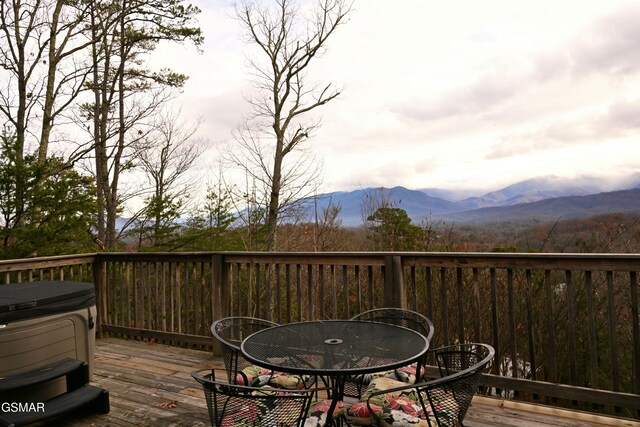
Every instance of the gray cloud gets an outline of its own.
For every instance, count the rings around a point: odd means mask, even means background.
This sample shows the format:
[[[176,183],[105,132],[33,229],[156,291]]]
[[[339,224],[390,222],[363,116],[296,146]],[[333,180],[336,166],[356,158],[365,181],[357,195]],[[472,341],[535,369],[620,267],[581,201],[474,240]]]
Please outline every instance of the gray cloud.
[[[640,99],[631,102],[625,101],[611,105],[606,111],[599,115],[594,115],[578,121],[559,121],[530,132],[504,135],[492,148],[486,159],[497,159],[534,152],[541,150],[549,150],[561,148],[569,145],[590,144],[598,141],[604,137],[612,137],[623,136],[631,132],[636,133],[640,130]]]
[[[194,117],[201,117],[203,120],[199,134],[204,135],[206,134],[206,138],[214,140],[226,139],[234,129],[237,129],[242,123],[243,113],[248,109],[248,105],[242,97],[241,92],[227,92],[214,96],[207,95],[196,97],[192,97],[189,102],[182,105],[182,109],[185,116]]]
[[[571,55],[573,61],[572,70],[574,75],[596,72],[624,75],[638,72],[640,61],[640,16],[640,3],[621,9],[597,22],[591,28],[587,29],[575,43],[572,50]]]
[[[606,114],[597,121],[597,124],[602,131],[606,131],[610,134],[613,131],[623,132],[630,131],[636,132],[640,130],[640,99],[633,101],[626,101],[613,105],[607,110]]]
[[[484,76],[468,86],[446,94],[434,102],[415,101],[412,105],[406,104],[391,109],[396,113],[412,120],[423,121],[430,121],[465,115],[473,115],[486,112],[490,108],[494,108],[517,93],[521,82],[512,81],[505,76],[491,74]]]
[[[619,76],[634,74],[640,71],[640,5],[632,5],[603,18],[584,30],[570,42],[557,46],[555,50],[528,56],[523,53],[533,66],[523,70],[518,74],[514,74],[513,67],[514,58],[507,58],[502,65],[496,64],[496,72],[480,76],[476,81],[462,88],[446,93],[435,100],[417,100],[410,106],[405,105],[393,108],[394,113],[410,120],[421,121],[434,121],[463,116],[484,115],[498,108],[524,91],[533,89],[537,85],[569,77],[576,79],[586,78],[594,74],[605,74]]]

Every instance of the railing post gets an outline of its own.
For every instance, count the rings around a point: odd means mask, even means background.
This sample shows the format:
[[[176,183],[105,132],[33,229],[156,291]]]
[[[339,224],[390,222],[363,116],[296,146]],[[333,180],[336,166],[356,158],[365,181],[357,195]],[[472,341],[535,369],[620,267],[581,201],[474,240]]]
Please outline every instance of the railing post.
[[[383,294],[383,302],[384,306],[389,307],[406,308],[407,306],[405,287],[403,278],[402,263],[402,258],[398,255],[385,255],[384,285]]]
[[[225,262],[224,255],[218,253],[212,255],[211,303],[212,311],[212,322],[218,319],[225,317],[230,316],[231,312],[231,297],[229,267]],[[213,345],[213,354],[217,356],[222,355],[222,349],[215,339]]]
[[[106,321],[108,315],[108,311],[106,269],[106,262],[100,254],[96,254],[93,263],[93,268],[94,284],[96,291],[96,304],[97,308],[96,331],[96,335],[99,339],[105,336],[102,330],[102,326]]]

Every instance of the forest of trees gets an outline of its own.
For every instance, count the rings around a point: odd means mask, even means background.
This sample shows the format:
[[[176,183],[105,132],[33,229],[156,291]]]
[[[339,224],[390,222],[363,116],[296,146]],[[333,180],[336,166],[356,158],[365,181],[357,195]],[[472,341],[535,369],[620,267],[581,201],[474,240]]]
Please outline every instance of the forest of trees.
[[[296,200],[312,193],[321,171],[311,157],[302,154],[319,123],[307,114],[341,95],[331,84],[308,81],[307,70],[325,50],[327,42],[351,12],[351,3],[344,0],[320,0],[308,10],[289,0],[270,2],[236,1],[235,14],[248,44],[256,45],[261,53],[249,61],[256,91],[248,103],[244,125],[237,130],[235,145],[226,159],[242,170],[250,183],[244,190],[221,175],[205,191],[188,176],[206,146],[195,137],[198,128],[171,109],[171,101],[176,99],[189,76],[167,69],[153,69],[148,65],[150,56],[161,43],[181,43],[199,49],[204,39],[197,20],[200,9],[184,0],[9,0],[0,2],[0,201],[2,244],[0,256],[10,258],[95,250],[148,249],[162,250],[201,249],[277,249],[277,232],[283,222],[289,222]],[[226,232],[234,228],[233,239]]]
[[[200,9],[182,0],[7,0],[0,2],[0,231],[2,239],[0,259],[99,251],[184,251],[237,250],[323,251],[393,250],[402,251],[631,252],[640,250],[638,218],[614,214],[585,220],[565,220],[552,224],[498,224],[480,227],[427,220],[414,224],[404,210],[379,197],[363,201],[361,227],[347,228],[340,223],[340,206],[332,205],[309,216],[297,203],[316,192],[321,172],[309,146],[320,123],[307,114],[342,95],[333,83],[308,81],[308,68],[320,59],[334,33],[349,20],[353,4],[345,0],[318,0],[310,10],[303,10],[292,0],[266,2],[238,1],[234,9],[247,43],[257,47],[258,56],[249,60],[256,92],[248,102],[244,125],[236,131],[234,146],[225,161],[239,168],[247,179],[242,185],[228,181],[222,168],[204,191],[188,174],[204,150],[203,142],[196,138],[199,123],[192,123],[170,108],[189,76],[166,69],[151,69],[147,58],[162,43],[180,43],[199,49],[204,39],[197,20]],[[133,210],[131,200],[143,201]]]

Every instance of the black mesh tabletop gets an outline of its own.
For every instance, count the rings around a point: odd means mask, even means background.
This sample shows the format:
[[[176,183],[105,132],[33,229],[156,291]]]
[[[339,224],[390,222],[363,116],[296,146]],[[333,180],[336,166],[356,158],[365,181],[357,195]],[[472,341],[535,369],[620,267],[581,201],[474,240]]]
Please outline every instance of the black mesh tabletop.
[[[400,367],[415,361],[428,350],[428,341],[424,336],[412,330],[396,325],[368,321],[340,320],[330,320],[287,324],[262,330],[251,335],[242,342],[241,349],[247,359],[254,363],[274,370],[297,373],[340,376],[373,372]]]

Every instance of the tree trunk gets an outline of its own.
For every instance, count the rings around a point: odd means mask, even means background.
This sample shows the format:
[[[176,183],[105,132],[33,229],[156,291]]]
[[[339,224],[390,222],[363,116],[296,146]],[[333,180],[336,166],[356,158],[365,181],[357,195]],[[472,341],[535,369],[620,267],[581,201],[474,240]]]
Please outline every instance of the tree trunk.
[[[54,91],[56,76],[56,70],[58,62],[57,54],[56,50],[58,27],[63,1],[57,0],[51,22],[48,55],[47,81],[46,85],[43,110],[42,128],[38,151],[38,164],[43,165],[47,159],[49,141],[53,122],[52,116],[55,99]]]
[[[266,221],[267,225],[267,231],[266,244],[268,252],[277,250],[277,239],[278,218],[280,210],[280,198],[282,178],[283,149],[284,141],[284,137],[280,135],[277,138],[276,149],[274,159],[273,175]]]

